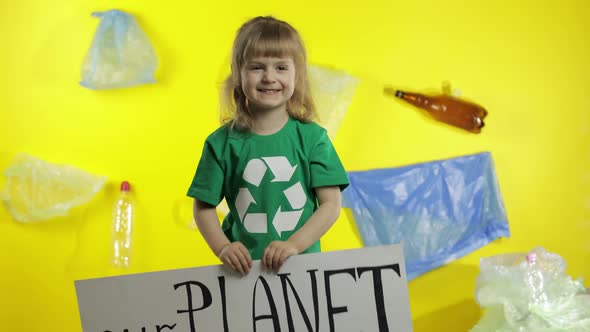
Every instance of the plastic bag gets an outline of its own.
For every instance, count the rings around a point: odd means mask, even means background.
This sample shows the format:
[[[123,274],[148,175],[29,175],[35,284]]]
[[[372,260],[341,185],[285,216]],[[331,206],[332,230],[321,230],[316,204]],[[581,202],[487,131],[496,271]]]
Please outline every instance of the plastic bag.
[[[18,221],[26,223],[42,221],[61,216],[66,216],[71,209],[89,202],[105,183],[106,177],[93,175],[68,165],[54,165],[39,159],[26,155],[19,155],[4,172],[6,182],[4,190],[0,196],[9,213]]]
[[[134,18],[130,15],[118,10],[111,10],[106,12],[94,12],[92,16],[101,18],[90,49],[83,63],[81,85],[91,89],[106,89],[126,87],[142,84],[155,82],[154,73],[157,67],[157,58],[154,50],[147,36],[141,29]]]
[[[351,101],[359,81],[356,77],[351,76],[344,72],[334,70],[319,66],[309,65],[308,69],[311,91],[317,110],[317,122],[326,129],[330,138],[334,139]]]
[[[403,167],[365,171],[349,172],[350,185],[343,193],[343,205],[352,209],[356,225],[365,246],[381,245],[403,243],[408,280],[465,255],[487,244],[498,237],[509,237],[510,234],[505,210],[490,153],[481,153],[440,161],[436,161]]]
[[[539,246],[528,253],[503,254],[481,259],[480,264],[480,273],[477,279],[476,288],[476,300],[482,308],[487,308],[486,312],[480,321],[471,331],[475,332],[510,331],[526,332],[549,331],[555,332],[576,331],[590,331],[590,297],[581,281],[575,281],[565,274],[566,264],[561,256],[548,252]]]

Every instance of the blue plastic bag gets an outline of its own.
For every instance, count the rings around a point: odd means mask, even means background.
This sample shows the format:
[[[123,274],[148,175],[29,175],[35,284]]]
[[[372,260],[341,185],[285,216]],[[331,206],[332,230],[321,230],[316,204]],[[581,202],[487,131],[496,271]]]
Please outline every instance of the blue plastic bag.
[[[83,63],[81,85],[91,89],[106,89],[126,87],[142,84],[155,82],[154,73],[157,67],[157,56],[147,36],[141,29],[134,18],[130,15],[118,10],[111,10],[104,12],[96,12],[91,15],[101,19],[93,40],[91,47]]]
[[[481,153],[446,160],[417,164],[404,167],[353,172],[349,172],[350,185],[343,193],[343,205],[352,209],[356,224],[365,246],[403,243],[408,280],[465,255],[487,244],[496,238],[510,236],[507,218],[490,153]]]

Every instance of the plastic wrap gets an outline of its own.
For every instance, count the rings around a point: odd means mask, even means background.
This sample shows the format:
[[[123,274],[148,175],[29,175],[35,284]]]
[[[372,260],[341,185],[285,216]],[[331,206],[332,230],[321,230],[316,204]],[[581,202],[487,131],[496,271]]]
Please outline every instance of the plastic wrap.
[[[317,122],[326,129],[330,138],[333,140],[346,113],[346,111],[352,99],[357,86],[360,80],[344,72],[314,65],[308,65],[308,71],[312,95],[317,109]]]
[[[365,246],[403,243],[408,279],[410,280],[424,273],[467,254],[487,244],[498,237],[508,237],[510,233],[505,210],[490,153],[478,154],[396,168],[349,172],[350,185],[343,193],[343,206],[351,208],[358,229]]]
[[[503,254],[484,258],[480,261],[480,273],[477,279],[475,296],[479,305],[487,310],[478,324],[471,330],[472,332],[511,331],[525,332],[550,331],[554,332],[563,331],[590,331],[590,296],[580,280],[574,280],[565,274],[566,264],[562,257],[539,247],[528,253]]]
[[[4,172],[6,180],[5,188],[0,196],[6,208],[15,220],[27,223],[47,220],[60,216],[66,216],[72,208],[88,203],[103,186],[107,177],[93,175],[68,165],[55,165],[27,155],[19,155]]]
[[[108,89],[126,87],[142,84],[155,82],[154,73],[157,67],[157,56],[147,36],[141,29],[134,18],[130,15],[118,10],[112,10],[104,12],[97,12],[92,15],[101,19],[89,51],[83,63],[81,85],[91,89]]]

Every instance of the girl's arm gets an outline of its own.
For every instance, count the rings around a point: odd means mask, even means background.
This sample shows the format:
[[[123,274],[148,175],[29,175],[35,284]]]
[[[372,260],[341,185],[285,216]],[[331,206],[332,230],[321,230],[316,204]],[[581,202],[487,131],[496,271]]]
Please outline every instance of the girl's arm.
[[[341,208],[341,195],[339,186],[316,187],[315,189],[318,200],[319,206],[305,224],[286,241],[275,241],[271,242],[264,252],[262,261],[263,265],[278,272],[281,266],[286,260],[289,257],[300,253],[308,248],[322,237],[330,228],[339,216]]]
[[[215,207],[199,200],[195,199],[193,211],[195,220],[199,230],[213,252],[224,264],[243,275],[248,274],[252,265],[252,260],[248,251],[242,243],[238,242],[231,243],[227,238],[221,229],[219,219],[216,212]]]

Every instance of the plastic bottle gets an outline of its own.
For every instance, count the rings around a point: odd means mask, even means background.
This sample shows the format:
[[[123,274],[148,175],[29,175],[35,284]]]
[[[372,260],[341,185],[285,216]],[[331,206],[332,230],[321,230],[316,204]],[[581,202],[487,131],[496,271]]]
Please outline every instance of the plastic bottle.
[[[111,228],[112,250],[112,264],[118,268],[126,268],[130,267],[132,248],[132,242],[134,211],[134,202],[131,194],[130,193],[130,185],[128,181],[123,181],[120,186],[120,191],[117,199],[113,207],[113,211]]]
[[[385,92],[393,95],[415,106],[425,110],[435,119],[442,122],[461,128],[473,133],[480,133],[484,123],[483,119],[487,116],[487,111],[482,107],[476,104],[462,100],[458,98],[445,94],[434,96],[427,96],[423,94],[408,92],[386,88]]]

